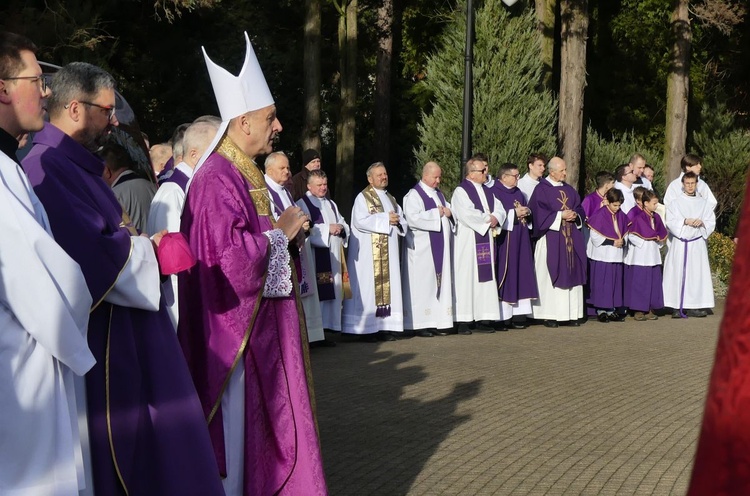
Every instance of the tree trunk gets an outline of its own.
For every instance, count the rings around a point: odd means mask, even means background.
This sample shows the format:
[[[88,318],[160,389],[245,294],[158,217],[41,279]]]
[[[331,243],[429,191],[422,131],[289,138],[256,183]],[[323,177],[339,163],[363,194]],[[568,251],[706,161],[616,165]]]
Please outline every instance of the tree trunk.
[[[338,31],[340,70],[340,113],[337,128],[336,167],[336,200],[342,212],[350,212],[353,204],[353,200],[355,133],[355,119],[357,80],[356,75],[357,41],[357,0],[349,0],[344,2],[340,15]]]
[[[567,182],[578,189],[579,176],[582,153],[584,93],[586,82],[586,51],[588,24],[588,0],[561,0],[561,76],[559,102],[558,142],[562,155],[567,165]]]
[[[554,54],[555,26],[555,15],[557,0],[535,0],[535,6],[537,21],[537,29],[540,33],[541,45],[541,56],[544,66],[543,83],[546,88],[551,88],[553,72]]]
[[[378,10],[377,21],[378,41],[375,98],[374,103],[375,147],[375,158],[389,165],[390,151],[391,92],[393,51],[393,26],[394,4],[393,0],[383,0]]]
[[[305,0],[304,55],[303,67],[304,77],[304,122],[301,142],[303,150],[311,148],[321,151],[320,123],[321,103],[321,66],[320,62],[321,52],[321,0]]]
[[[679,176],[681,170],[680,162],[686,150],[689,86],[690,55],[692,38],[688,15],[688,0],[673,0],[672,31],[674,38],[674,44],[672,48],[669,74],[667,84],[667,93],[665,159],[665,164],[667,176],[667,184]]]

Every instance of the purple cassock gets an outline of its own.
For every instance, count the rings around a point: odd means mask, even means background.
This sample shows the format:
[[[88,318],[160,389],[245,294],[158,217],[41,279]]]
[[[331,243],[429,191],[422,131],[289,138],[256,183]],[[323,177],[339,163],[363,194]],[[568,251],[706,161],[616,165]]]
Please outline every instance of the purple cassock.
[[[649,266],[633,264],[626,264],[624,275],[624,305],[634,311],[648,312],[653,309],[660,309],[664,307],[664,303],[662,281],[663,277],[661,264]],[[628,230],[630,236],[637,236],[646,241],[663,242],[667,239],[668,232],[661,218],[658,213],[650,214],[641,208],[632,208],[628,215],[630,220]],[[631,245],[630,250],[637,249]],[[631,213],[636,213],[631,218]]]
[[[121,227],[122,210],[111,190],[102,179],[104,164],[79,144],[51,124],[45,124],[44,129],[33,137],[34,145],[23,163],[36,193],[46,209],[55,239],[81,267],[94,302],[88,328],[88,343],[98,363],[86,376],[88,414],[95,495],[222,495],[223,491],[200,404],[188,370],[162,300],[158,312],[120,306],[104,301],[130,258],[132,240],[128,229]]]
[[[567,289],[583,285],[586,281],[586,266],[587,262],[583,234],[576,226],[583,221],[585,214],[581,206],[580,196],[573,187],[565,183],[555,186],[546,179],[542,179],[530,198],[529,205],[534,219],[533,234],[535,240],[546,236],[547,250],[547,265],[553,287]],[[556,219],[557,213],[567,209],[572,210],[580,217],[574,222],[562,221],[559,231],[549,230]]]
[[[623,274],[624,266],[622,262],[607,262],[599,260],[589,259],[589,282],[586,303],[591,307],[598,309],[615,309],[623,306]],[[612,244],[616,240],[624,238],[627,233],[628,222],[626,214],[620,210],[613,214],[607,207],[595,211],[586,223],[591,230],[606,238],[604,244]]]
[[[498,283],[498,291],[499,299],[507,303],[516,303],[524,299],[535,299],[539,297],[536,281],[534,275],[535,271],[531,240],[531,234],[526,224],[514,216],[514,224],[512,232],[504,229],[499,236],[495,238],[496,254],[496,279]],[[491,189],[493,194],[502,204],[506,211],[514,209],[519,205],[526,206],[525,198],[521,190],[517,187],[507,188],[500,181],[496,181]]]
[[[606,199],[600,195],[595,189],[593,192],[589,194],[583,199],[582,203],[582,207],[585,213],[586,219],[590,218],[592,214],[604,206],[602,202]]]
[[[208,424],[221,475],[226,475],[227,465],[221,401],[226,387],[238,363],[244,363],[245,386],[244,492],[245,496],[285,494],[319,495],[327,492],[311,396],[312,387],[304,319],[299,299],[294,290],[289,297],[265,298],[263,294],[266,278],[276,276],[269,273],[270,241],[264,233],[273,230],[270,202],[263,176],[252,161],[226,137],[197,171],[188,192],[180,229],[188,238],[198,265],[179,276],[180,313],[178,335],[194,379]]]

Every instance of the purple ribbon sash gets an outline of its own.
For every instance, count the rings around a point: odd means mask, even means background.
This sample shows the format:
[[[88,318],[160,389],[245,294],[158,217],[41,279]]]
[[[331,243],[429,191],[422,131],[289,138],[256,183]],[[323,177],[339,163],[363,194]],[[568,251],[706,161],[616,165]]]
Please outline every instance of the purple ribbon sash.
[[[490,232],[488,230],[486,234],[482,235],[475,231],[475,242],[476,258],[478,277],[478,282],[485,282],[493,280],[493,275]],[[466,178],[458,185],[465,190],[469,198],[477,210],[484,211],[479,195],[473,183]],[[494,197],[491,192],[486,186],[482,185],[482,189],[485,195],[490,213],[494,207]]]
[[[440,297],[444,251],[444,242],[442,228],[442,218],[440,231],[428,231],[431,248],[433,263],[435,271],[437,286],[437,298]],[[417,183],[413,189],[418,193],[424,204],[426,211],[438,208],[435,202],[424,190],[420,183]],[[437,195],[443,207],[446,203],[444,196],[441,191],[436,189]]]
[[[313,247],[316,271],[316,280],[319,300],[323,301],[335,299],[335,288],[329,249],[325,247]],[[324,220],[321,210],[314,205],[306,195],[301,198],[306,205],[310,213],[310,217],[314,224],[323,224]],[[336,213],[335,206],[332,204],[335,215]]]

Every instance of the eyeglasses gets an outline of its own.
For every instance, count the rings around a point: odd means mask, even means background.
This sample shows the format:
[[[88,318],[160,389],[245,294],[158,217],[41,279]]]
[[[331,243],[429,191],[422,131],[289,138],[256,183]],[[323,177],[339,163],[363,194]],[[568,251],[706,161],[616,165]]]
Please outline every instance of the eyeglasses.
[[[39,81],[41,86],[42,93],[45,93],[49,86],[49,79],[47,75],[42,74],[37,76],[25,76],[0,78],[4,80],[28,80],[34,82]]]
[[[116,107],[114,106],[104,106],[91,102],[83,101],[79,102],[90,106],[96,107],[105,111],[109,121],[110,119],[111,121],[114,116],[116,111]]]

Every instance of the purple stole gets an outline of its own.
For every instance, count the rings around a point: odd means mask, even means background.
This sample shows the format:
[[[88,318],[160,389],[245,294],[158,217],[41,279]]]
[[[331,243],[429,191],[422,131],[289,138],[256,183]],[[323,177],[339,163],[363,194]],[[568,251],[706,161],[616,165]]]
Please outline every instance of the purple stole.
[[[656,213],[652,215],[645,211],[640,209],[632,216],[630,214],[636,211],[635,207],[627,214],[630,221],[628,228],[628,232],[637,235],[645,240],[662,241],[666,240],[668,234],[667,230],[662,221],[660,216]]]
[[[491,252],[491,246],[490,233],[489,230],[486,234],[482,235],[475,231],[475,242],[476,258],[478,277],[478,282],[484,282],[491,281],[493,277],[493,272]],[[466,178],[458,185],[465,191],[477,210],[484,211],[479,195],[473,183]],[[482,189],[485,195],[490,212],[492,212],[494,205],[494,196],[486,186],[482,185]]]
[[[330,249],[323,247],[318,247],[312,246],[315,259],[316,277],[319,301],[331,300],[335,299],[335,289],[330,256]],[[324,220],[321,212],[309,199],[306,194],[302,199],[310,212],[311,218],[314,224],[323,224]],[[331,202],[332,207],[336,216],[338,216],[335,205]]]
[[[169,176],[162,180],[160,184],[173,183],[177,185],[185,192],[190,178],[183,172],[175,167],[172,172]]]
[[[444,251],[444,243],[442,229],[439,231],[429,231],[429,236],[431,248],[433,263],[435,271],[437,284],[437,298],[440,297]],[[425,210],[430,210],[438,208],[435,201],[425,192],[419,181],[413,189],[419,194],[425,206]],[[445,206],[446,202],[445,198],[441,191],[436,188],[436,192],[442,205]],[[441,228],[442,226],[442,218],[441,220]]]
[[[284,211],[283,207],[283,203],[281,198],[279,194],[273,188],[269,186],[267,189],[271,196],[272,200],[272,206],[277,216],[280,216]],[[285,190],[289,200],[293,203],[291,195]]]
[[[620,210],[614,215],[606,206],[593,213],[587,222],[589,228],[606,238],[612,240],[622,239],[627,232],[628,220],[626,215]]]

